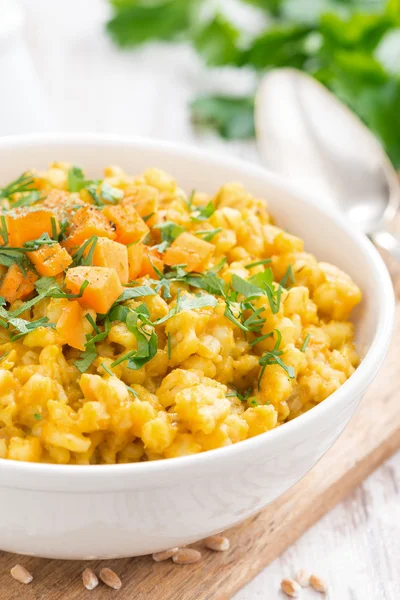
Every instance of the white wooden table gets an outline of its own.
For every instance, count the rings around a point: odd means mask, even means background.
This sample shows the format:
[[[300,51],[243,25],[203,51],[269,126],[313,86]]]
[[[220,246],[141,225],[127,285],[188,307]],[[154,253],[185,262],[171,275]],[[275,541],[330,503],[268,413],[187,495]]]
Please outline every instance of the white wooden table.
[[[19,0],[27,14],[27,41],[41,80],[48,94],[58,130],[135,134],[183,141],[238,155],[249,160],[259,160],[253,143],[227,143],[210,136],[197,137],[189,124],[187,102],[198,91],[237,89],[246,91],[252,83],[252,76],[243,72],[239,77],[229,72],[206,72],[190,47],[148,47],[132,52],[119,52],[104,33],[103,24],[109,14],[106,0]],[[303,566],[319,574],[329,582],[331,600],[400,600],[400,453],[386,463],[344,502],[338,506],[236,596],[236,600],[277,599],[282,597],[278,590],[281,578],[290,575]],[[315,592],[305,591],[303,599],[318,597]]]

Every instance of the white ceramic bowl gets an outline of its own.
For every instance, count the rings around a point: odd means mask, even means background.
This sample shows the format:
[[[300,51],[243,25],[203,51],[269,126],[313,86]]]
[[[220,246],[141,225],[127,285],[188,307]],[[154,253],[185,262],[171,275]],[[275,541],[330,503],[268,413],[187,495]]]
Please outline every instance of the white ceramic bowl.
[[[7,551],[64,559],[105,558],[140,555],[192,542],[227,528],[249,517],[282,494],[308,472],[338,438],[356,409],[363,394],[377,373],[388,347],[394,319],[394,297],[389,275],[378,253],[366,238],[356,233],[338,216],[330,215],[298,196],[278,177],[252,165],[164,142],[80,134],[11,138],[0,140],[0,182],[6,182],[31,166],[44,167],[52,160],[66,160],[83,167],[90,176],[99,176],[105,164],[119,164],[129,173],[137,173],[150,166],[157,166],[173,174],[184,189],[213,192],[226,181],[239,180],[254,194],[266,198],[279,224],[306,240],[306,250],[345,269],[363,289],[363,304],[355,315],[358,345],[363,357],[361,365],[346,383],[328,399],[304,415],[273,431],[234,445],[193,456],[137,464],[97,466],[61,466],[0,460],[0,549]]]

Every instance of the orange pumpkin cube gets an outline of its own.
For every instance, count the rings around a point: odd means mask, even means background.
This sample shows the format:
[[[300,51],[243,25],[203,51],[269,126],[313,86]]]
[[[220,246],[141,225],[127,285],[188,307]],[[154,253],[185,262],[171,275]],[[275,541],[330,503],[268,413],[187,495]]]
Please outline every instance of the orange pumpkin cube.
[[[164,263],[170,266],[181,264],[185,264],[188,271],[202,272],[214,253],[215,247],[211,244],[189,233],[185,232],[178,236],[172,244],[166,251],[163,257]]]
[[[34,284],[38,279],[36,275],[33,271],[29,271],[24,275],[20,267],[16,264],[11,265],[5,275],[0,287],[0,294],[5,300],[11,304],[16,300],[19,299],[23,300],[33,292],[35,288]]]
[[[72,259],[68,252],[57,243],[52,245],[47,245],[41,246],[38,250],[27,253],[27,256],[34,265],[38,273],[43,276],[47,276],[51,277],[57,275],[65,270],[71,263]]]
[[[80,305],[84,307],[91,308],[98,313],[103,314],[107,312],[115,301],[124,291],[115,268],[80,266],[68,269],[65,280],[65,286],[72,294],[78,294],[84,282],[88,281],[87,287],[85,288],[81,297],[77,299]]]
[[[14,247],[22,247],[24,242],[35,240],[45,233],[52,237],[53,231],[53,222],[55,225],[57,233],[59,232],[59,226],[58,221],[52,211],[46,209],[36,208],[20,208],[9,212],[6,216],[6,223],[8,235],[8,245]]]
[[[129,271],[129,279],[132,280],[148,275],[151,277],[157,277],[156,271],[154,269],[154,265],[159,271],[163,272],[164,266],[160,253],[153,249],[152,249],[141,243],[137,243],[128,247]]]
[[[157,213],[159,205],[159,191],[154,187],[146,185],[133,185],[127,187],[125,190],[125,197],[122,203],[123,205],[127,204],[131,204],[142,218],[148,217],[145,222],[149,227],[153,227],[157,223],[158,219]]]
[[[81,350],[85,350],[86,336],[84,326],[84,320],[85,310],[80,305],[78,301],[69,301],[67,300],[65,305],[62,310],[61,315],[56,324],[56,329],[61,335],[66,343],[72,347]]]
[[[149,232],[149,228],[140,216],[132,204],[126,203],[121,205],[106,206],[103,210],[104,215],[114,224],[116,232],[116,240],[123,244],[129,244],[143,239],[145,235]]]
[[[96,209],[92,206],[84,206],[75,213],[71,220],[71,224],[68,238],[63,242],[63,246],[67,248],[70,251],[77,249],[80,245],[88,239],[93,236],[105,237],[111,239],[115,239],[115,233],[109,222],[102,212]]]
[[[101,267],[114,268],[119,276],[121,283],[127,283],[129,279],[128,264],[128,250],[126,246],[117,242],[104,237],[97,238],[97,240],[93,254],[92,261],[93,265]],[[86,256],[90,249],[87,249]]]

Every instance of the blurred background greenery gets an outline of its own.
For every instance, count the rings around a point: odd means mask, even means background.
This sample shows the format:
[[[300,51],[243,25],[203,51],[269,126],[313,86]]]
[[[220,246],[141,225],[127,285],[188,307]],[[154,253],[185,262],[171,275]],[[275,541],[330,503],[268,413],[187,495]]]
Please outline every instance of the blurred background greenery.
[[[260,76],[267,70],[278,67],[295,67],[310,74],[329,88],[360,117],[382,142],[395,167],[400,168],[400,0],[234,0],[235,4],[242,4],[244,9],[255,13],[258,26],[250,30],[236,20],[231,21],[228,1],[202,0],[110,0],[114,13],[106,27],[110,37],[123,49],[158,40],[174,42],[190,42],[209,68],[224,68],[251,69]],[[228,139],[249,138],[254,136],[254,92],[250,96],[202,95],[192,99],[191,114],[194,123],[213,128],[223,137]]]

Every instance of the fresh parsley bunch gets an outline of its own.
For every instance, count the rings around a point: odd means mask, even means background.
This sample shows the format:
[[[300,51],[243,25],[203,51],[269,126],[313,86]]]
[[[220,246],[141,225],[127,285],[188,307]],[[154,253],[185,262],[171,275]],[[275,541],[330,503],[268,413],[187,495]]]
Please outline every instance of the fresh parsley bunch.
[[[107,25],[107,30],[117,44],[123,47],[136,46],[152,40],[174,41],[185,40],[190,42],[210,67],[224,67],[249,68],[259,74],[276,67],[295,67],[308,73],[324,84],[352,109],[380,139],[395,166],[400,169],[400,0],[240,0],[259,11],[261,20],[265,19],[265,29],[256,35],[250,36],[229,20],[229,14],[222,12],[228,3],[220,1],[220,12],[213,12],[205,21],[202,15],[209,4],[208,0],[110,0],[115,13]],[[228,139],[254,137],[254,97],[234,97],[217,95],[197,97],[191,104],[193,122],[213,127],[222,136]]]

